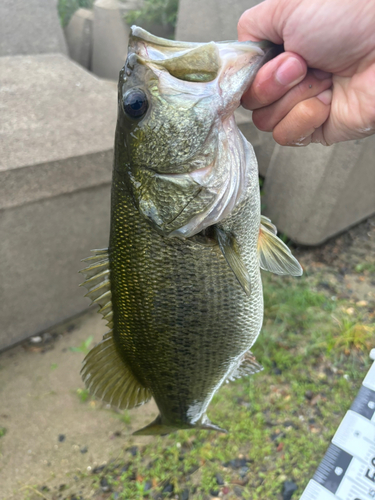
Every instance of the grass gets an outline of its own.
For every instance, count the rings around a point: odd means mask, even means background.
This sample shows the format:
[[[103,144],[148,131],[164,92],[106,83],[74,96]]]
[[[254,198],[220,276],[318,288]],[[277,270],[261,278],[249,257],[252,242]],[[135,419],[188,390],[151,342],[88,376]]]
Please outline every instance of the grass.
[[[67,26],[73,14],[80,8],[85,8],[89,9],[93,8],[94,0],[58,0],[58,11],[60,19],[61,24],[63,27]]]
[[[281,277],[263,272],[265,307],[263,330],[252,350],[265,369],[252,377],[238,380],[222,387],[214,397],[208,411],[209,418],[216,424],[229,430],[229,434],[201,431],[180,431],[165,437],[156,437],[135,452],[133,447],[122,451],[121,457],[75,480],[73,488],[80,492],[80,484],[90,484],[90,491],[96,491],[95,495],[86,497],[119,500],[174,498],[194,500],[208,500],[219,495],[225,500],[265,500],[271,499],[280,500],[284,481],[294,481],[297,487],[292,500],[299,498],[308,482],[313,475],[341,421],[354,399],[370,364],[369,351],[375,344],[375,334],[373,304],[366,301],[355,302],[341,297],[339,290],[330,280],[327,270],[319,268],[306,269],[302,278]],[[112,415],[124,425],[122,435],[127,436],[134,416],[128,411]],[[102,406],[93,400],[86,389],[77,389],[77,395],[81,402],[99,410]],[[86,353],[93,341],[90,337],[72,351]],[[37,499],[34,489],[30,500]],[[126,438],[126,446],[133,444]],[[368,273],[367,267],[361,270]]]
[[[131,11],[125,16],[125,20],[129,26],[135,24],[141,26],[147,30],[151,30],[154,31],[156,26],[165,27],[169,36],[173,35],[176,26],[178,6],[178,0],[145,0],[143,7],[139,10]]]
[[[369,365],[368,352],[373,345],[375,331],[363,308],[356,308],[345,301],[333,300],[329,293],[317,291],[315,276],[306,276],[300,279],[284,278],[264,273],[265,317],[263,330],[252,352],[266,369],[255,376],[226,385],[215,395],[208,411],[211,421],[231,431],[227,434],[186,431],[180,431],[167,437],[157,437],[135,456],[125,451],[122,459],[109,464],[105,470],[92,478],[99,489],[104,477],[112,489],[112,498],[131,500],[147,498],[159,492],[161,498],[177,495],[182,499],[184,490],[190,490],[190,499],[203,500],[221,492],[230,500],[241,497],[250,500],[263,500],[267,498],[279,498],[283,483],[287,480],[293,480],[298,488],[293,497],[298,498],[321,460],[335,431],[354,398]],[[127,414],[123,417],[125,425],[129,422]]]
[[[79,353],[86,354],[89,352],[90,348],[90,346],[93,340],[93,336],[89,336],[86,340],[81,343],[80,346],[76,347],[69,347],[70,351]]]

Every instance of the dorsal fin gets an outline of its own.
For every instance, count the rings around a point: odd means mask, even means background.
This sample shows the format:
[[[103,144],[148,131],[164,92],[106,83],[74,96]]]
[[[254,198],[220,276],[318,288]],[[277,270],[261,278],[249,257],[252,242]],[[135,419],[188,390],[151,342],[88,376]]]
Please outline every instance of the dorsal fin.
[[[121,409],[132,408],[144,404],[151,398],[151,394],[150,390],[142,386],[134,376],[130,369],[119,355],[113,337],[112,330],[104,335],[103,340],[89,352],[84,360],[81,375],[84,382],[91,394],[111,405],[115,406]]]
[[[108,249],[97,249],[91,251],[95,254],[82,260],[90,265],[78,272],[83,273],[86,279],[80,286],[83,286],[89,291],[85,296],[89,297],[92,301],[92,303],[98,303],[100,307],[99,311],[107,321],[107,326],[112,329],[112,319],[109,315],[112,311],[110,280],[109,260]]]
[[[238,245],[234,235],[225,231],[217,226],[214,226],[214,231],[215,237],[218,242],[220,249],[224,256],[227,262],[246,294],[250,297],[251,291],[251,286],[250,277],[239,251]]]
[[[111,330],[105,334],[102,341],[90,351],[84,360],[81,375],[91,394],[108,403],[121,409],[132,408],[148,401],[151,397],[151,392],[140,384],[133,374],[131,370],[120,356],[116,347]],[[100,308],[98,312],[102,314],[109,328],[113,328],[110,275],[108,249],[92,250],[95,254],[83,260],[90,265],[80,271],[87,278],[82,284],[88,291],[87,295],[95,303],[99,304]]]
[[[280,240],[276,235],[276,228],[269,219],[262,216],[259,230],[258,247],[259,264],[261,269],[272,272],[279,275],[284,275],[301,276],[303,272],[302,268],[291,252],[287,245]]]

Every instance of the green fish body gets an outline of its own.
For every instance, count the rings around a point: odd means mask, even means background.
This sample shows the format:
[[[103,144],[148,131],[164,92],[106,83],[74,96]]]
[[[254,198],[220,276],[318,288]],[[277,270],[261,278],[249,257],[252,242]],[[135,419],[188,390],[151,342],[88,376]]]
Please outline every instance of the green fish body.
[[[261,217],[257,164],[252,148],[236,127],[233,116],[242,94],[269,55],[269,48],[250,42],[227,42],[219,44],[190,44],[159,39],[133,26],[128,57],[119,79],[119,110],[116,134],[112,192],[111,225],[109,248],[95,251],[86,261],[88,265],[84,271],[89,297],[98,304],[110,330],[85,359],[81,375],[92,393],[118,408],[132,408],[154,398],[160,411],[158,418],[137,434],[166,434],[178,429],[197,428],[223,430],[209,421],[206,410],[214,394],[223,383],[262,370],[249,350],[260,332],[263,315],[263,301],[260,267],[281,274],[301,275],[301,268],[288,249],[276,236],[276,229],[268,219]]]

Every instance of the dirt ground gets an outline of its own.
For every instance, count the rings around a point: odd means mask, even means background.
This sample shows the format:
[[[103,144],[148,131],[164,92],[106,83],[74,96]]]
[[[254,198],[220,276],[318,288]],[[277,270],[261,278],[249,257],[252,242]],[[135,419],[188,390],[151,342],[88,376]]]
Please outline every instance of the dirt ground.
[[[83,343],[92,336],[92,345],[100,340],[105,330],[104,323],[94,311],[79,318],[52,330],[39,338],[34,338],[0,355],[0,499],[15,500],[27,498],[28,494],[48,499],[39,486],[45,484],[48,490],[62,490],[66,499],[69,494],[72,477],[88,475],[95,468],[121,455],[127,447],[148,443],[148,437],[132,437],[131,433],[155,418],[157,411],[153,402],[132,411],[125,417],[98,402],[83,403],[84,394],[79,372],[85,349]],[[375,253],[375,217],[372,217],[320,247],[312,249],[295,248],[294,253],[301,263],[322,273],[321,287],[329,290],[332,295],[368,305],[375,304],[375,273],[372,265]],[[87,489],[81,492],[90,497],[94,494],[88,481]]]
[[[0,355],[0,428],[5,429],[5,435],[0,438],[0,498],[10,500],[24,498],[28,490],[32,491],[33,485],[45,484],[52,489],[65,484],[68,476],[86,472],[116,457],[127,446],[146,443],[148,438],[144,437],[135,438],[130,435],[133,431],[154,419],[158,413],[153,402],[131,411],[131,424],[126,424],[119,419],[121,415],[99,403],[82,404],[77,390],[84,387],[79,374],[84,353],[71,351],[70,347],[76,347],[93,335],[92,345],[100,340],[106,328],[98,313],[91,312],[44,335],[41,342],[27,342]]]

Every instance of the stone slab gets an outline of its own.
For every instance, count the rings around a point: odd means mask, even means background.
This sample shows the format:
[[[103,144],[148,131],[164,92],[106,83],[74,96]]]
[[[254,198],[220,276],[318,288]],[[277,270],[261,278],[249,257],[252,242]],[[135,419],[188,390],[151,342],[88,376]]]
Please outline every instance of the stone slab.
[[[89,305],[88,299],[84,297],[84,290],[78,286],[82,281],[82,276],[77,271],[85,266],[80,260],[90,255],[90,249],[108,247],[110,211],[110,183],[97,187],[81,190],[3,210],[0,217],[0,249],[2,257],[0,265],[0,294],[2,298],[0,309],[0,350],[49,328],[87,309]]]
[[[57,0],[2,0],[0,3],[0,56],[21,55],[45,53],[60,53],[67,54],[67,48],[62,28],[59,20],[57,8]]]
[[[101,181],[109,182],[110,176],[110,166],[106,165],[106,173],[100,173],[100,160],[92,162],[85,159],[87,155],[100,154],[112,150],[113,144],[117,110],[117,92],[105,82],[99,80],[63,55],[51,54],[49,55],[4,57],[0,59],[0,98],[2,119],[0,123],[1,153],[0,160],[0,189],[4,189],[0,194],[0,207],[21,203],[21,199],[10,201],[14,196],[14,189],[25,194],[25,201],[29,202],[38,198],[56,194],[56,189],[70,191],[83,187],[84,175],[87,174],[88,183],[99,174]],[[65,167],[71,169],[64,173],[59,171],[60,165],[73,158],[81,158]],[[32,171],[38,176],[35,185],[30,184]],[[56,175],[60,175],[58,189],[56,185]],[[27,167],[27,172],[16,172]],[[2,180],[7,179],[6,190]],[[50,167],[54,173],[48,174]],[[77,161],[81,162],[78,169]]]
[[[0,225],[2,259],[0,263],[0,350],[86,309],[88,304],[78,286],[81,278],[77,273],[81,266],[80,260],[89,254],[91,248],[106,246],[108,241],[110,187],[117,108],[117,94],[113,87],[99,80],[75,63],[60,54],[4,57],[0,59],[0,102],[2,119],[0,123]]]
[[[175,40],[201,42],[228,40],[233,40],[237,39],[237,24],[242,12],[261,2],[254,0],[233,0],[229,2],[226,0],[206,0],[203,2],[200,0],[180,0],[178,14]]]
[[[317,245],[371,215],[375,212],[375,170],[374,166],[375,150],[375,135],[364,139],[342,143],[327,147],[312,144],[306,148],[286,148],[277,145],[274,150],[268,170],[264,187],[264,212],[276,225],[279,231],[286,233],[295,242],[306,245]]]
[[[94,7],[93,44],[92,53],[92,70],[94,74],[106,79],[118,80],[119,73],[125,62],[127,54],[128,38],[130,33],[130,29],[125,23],[122,18],[117,0],[96,0]]]
[[[68,25],[64,31],[69,51],[70,58],[72,59],[87,69],[91,70],[92,42],[92,37],[94,14],[92,10],[80,8],[76,11],[71,18]]]

